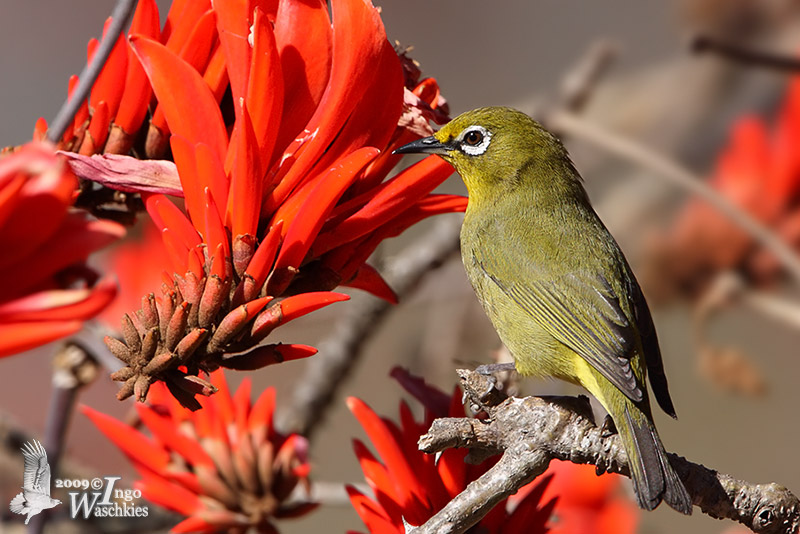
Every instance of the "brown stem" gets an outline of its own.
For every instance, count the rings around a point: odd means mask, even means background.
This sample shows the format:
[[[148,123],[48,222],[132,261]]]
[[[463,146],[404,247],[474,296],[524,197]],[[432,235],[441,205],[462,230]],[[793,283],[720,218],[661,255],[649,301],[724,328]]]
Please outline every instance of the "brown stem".
[[[794,57],[775,54],[770,52],[748,49],[732,43],[719,40],[706,35],[699,35],[692,38],[690,42],[690,50],[695,53],[705,53],[710,52],[727,59],[743,64],[795,73],[800,71],[800,60]]]
[[[607,151],[653,171],[655,175],[666,179],[678,187],[701,197],[751,236],[761,245],[772,252],[796,282],[800,283],[800,260],[795,250],[769,228],[734,204],[694,174],[670,158],[633,140],[612,132],[571,112],[563,110],[557,110],[547,115],[547,122],[550,127],[563,133],[591,143]]]
[[[332,405],[331,401],[343,381],[352,371],[360,360],[364,345],[377,330],[393,308],[390,303],[370,296],[359,296],[350,306],[348,313],[335,327],[333,333],[319,345],[319,353],[308,361],[306,371],[293,390],[293,398],[278,415],[278,426],[283,433],[295,432],[309,437]],[[402,252],[387,263],[384,271],[385,279],[401,299],[411,294],[425,275],[442,264],[458,250],[458,236],[461,222],[459,217],[448,216],[442,218],[425,237],[412,243]]]
[[[79,82],[71,97],[66,100],[49,126],[47,136],[50,141],[57,143],[62,137],[67,127],[86,98],[105,64],[120,35],[130,19],[137,4],[137,0],[118,0],[111,17],[112,21],[105,36],[99,46],[91,62],[86,65],[79,76]]]
[[[545,470],[551,459],[556,459],[595,465],[599,472],[615,472],[628,476],[627,457],[618,435],[606,435],[593,421],[585,398],[560,397],[548,398],[507,398],[495,389],[490,378],[473,371],[459,370],[465,394],[475,409],[487,412],[489,419],[448,418],[435,420],[427,434],[419,439],[419,449],[430,454],[453,447],[470,448],[469,458],[480,458],[492,453],[502,452],[504,457],[500,461],[422,526],[412,529],[413,534],[438,533],[460,533],[479,521],[498,500],[517,491],[520,487]],[[733,519],[762,534],[796,534],[800,525],[800,500],[787,489],[776,484],[753,484],[717,472],[670,453],[670,460],[690,494],[693,502],[704,513],[713,517]]]

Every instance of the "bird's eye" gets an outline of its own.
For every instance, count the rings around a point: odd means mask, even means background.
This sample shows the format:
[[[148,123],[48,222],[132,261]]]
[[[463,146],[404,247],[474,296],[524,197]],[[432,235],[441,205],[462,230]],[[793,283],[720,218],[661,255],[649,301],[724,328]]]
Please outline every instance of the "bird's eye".
[[[470,146],[474,147],[479,145],[483,141],[484,137],[482,133],[473,129],[472,131],[467,132],[463,140],[463,142]]]
[[[474,125],[465,129],[459,140],[459,146],[461,151],[468,156],[477,156],[483,154],[488,149],[492,135],[490,131],[483,127],[478,125]]]

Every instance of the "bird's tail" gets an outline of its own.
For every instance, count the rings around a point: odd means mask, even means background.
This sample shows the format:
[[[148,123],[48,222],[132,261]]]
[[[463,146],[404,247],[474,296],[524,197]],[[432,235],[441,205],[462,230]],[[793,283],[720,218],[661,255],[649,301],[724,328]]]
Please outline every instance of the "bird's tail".
[[[692,510],[692,501],[687,491],[671,465],[662,443],[650,418],[635,405],[626,399],[623,412],[620,416],[612,415],[627,454],[630,472],[639,506],[647,510],[653,510],[662,500],[674,509],[689,516]]]
[[[19,514],[26,514],[27,512],[25,505],[25,500],[24,493],[18,493],[11,501],[9,507],[12,512]]]

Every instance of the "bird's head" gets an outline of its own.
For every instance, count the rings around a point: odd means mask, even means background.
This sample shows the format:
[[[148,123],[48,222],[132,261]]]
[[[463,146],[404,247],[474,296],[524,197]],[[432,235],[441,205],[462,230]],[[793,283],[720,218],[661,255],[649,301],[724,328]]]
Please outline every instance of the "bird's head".
[[[454,166],[466,184],[471,199],[480,196],[491,196],[491,192],[500,191],[522,184],[527,187],[544,187],[556,176],[563,174],[560,169],[564,163],[570,166],[568,156],[561,142],[539,124],[524,113],[505,107],[486,107],[463,113],[444,126],[432,136],[420,139],[397,149],[395,153],[418,153],[437,154]]]

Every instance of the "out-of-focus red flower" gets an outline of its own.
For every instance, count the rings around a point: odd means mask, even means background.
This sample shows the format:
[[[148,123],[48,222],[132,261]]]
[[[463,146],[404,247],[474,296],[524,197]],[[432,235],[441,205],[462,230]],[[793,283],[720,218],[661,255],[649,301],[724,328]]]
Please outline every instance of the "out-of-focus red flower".
[[[403,74],[414,72],[389,44],[378,12],[368,0],[333,0],[330,14],[324,0],[235,0],[174,2],[162,30],[154,1],[142,0],[135,13],[128,41],[121,40],[61,146],[85,154],[122,152],[162,158],[169,147],[185,200],[185,212],[162,194],[154,194],[152,164],[140,162],[148,173],[140,189],[136,187],[135,161],[107,160],[112,169],[126,169],[119,181],[128,190],[140,191],[167,249],[169,264],[160,297],[145,296],[141,310],[123,317],[123,340],[107,339],[111,351],[128,365],[112,377],[124,383],[118,397],[145,400],[150,383],[163,380],[185,406],[199,408],[195,394],[214,390],[197,375],[221,367],[246,370],[314,354],[310,347],[261,343],[277,325],[346,297],[329,291],[341,284],[362,289],[394,301],[394,292],[365,261],[382,241],[431,215],[466,209],[465,197],[430,194],[453,170],[439,158],[428,158],[385,180],[399,159],[391,150],[421,135],[425,119],[442,119],[443,100],[434,79],[418,80]],[[144,121],[152,95],[156,102],[147,125]],[[42,135],[47,126],[40,122],[36,130]]]
[[[157,287],[163,278],[163,269],[169,260],[158,229],[153,224],[143,224],[140,233],[129,231],[126,237],[99,255],[99,263],[104,272],[114,273],[118,280],[118,289],[116,298],[96,317],[110,328],[115,329],[119,327],[119,319],[128,311],[139,303],[142,295]]]
[[[774,126],[770,127],[761,117],[749,115],[739,118],[732,127],[730,141],[719,155],[710,185],[730,201],[775,230],[780,235],[800,251],[800,153],[796,148],[800,142],[800,78],[795,78],[791,82]],[[706,202],[696,199],[689,202],[666,237],[656,242],[653,281],[692,294],[703,288],[715,274],[726,270],[737,269],[759,283],[765,283],[775,279],[780,273],[780,265],[771,254],[757,246],[752,237]]]
[[[376,457],[360,440],[354,440],[354,448],[367,482],[375,497],[368,497],[352,486],[347,487],[351,502],[371,534],[401,534],[405,532],[404,521],[415,526],[421,525],[497,462],[497,458],[485,461],[479,465],[470,465],[463,462],[467,451],[463,449],[448,449],[437,457],[418,451],[417,442],[436,417],[464,417],[465,413],[461,402],[462,394],[457,387],[452,397],[428,385],[422,379],[409,375],[405,370],[395,369],[391,374],[426,407],[426,418],[418,423],[405,402],[401,403],[399,424],[379,416],[361,400],[352,397],[347,400],[348,406],[366,432],[376,452]],[[551,492],[548,497],[543,496],[552,482],[553,474],[547,474],[522,488],[512,507],[507,499],[497,504],[473,529],[477,532],[509,534],[523,532],[532,534],[550,532],[548,522],[560,498]],[[581,492],[581,487],[570,487],[562,490]]]
[[[85,265],[88,255],[122,236],[125,230],[116,223],[95,220],[72,208],[78,182],[64,158],[56,155],[52,145],[34,142],[23,146],[17,151],[0,159],[0,280],[4,280],[0,287],[0,357],[17,353],[75,333],[81,328],[82,322],[95,316],[111,302],[116,292],[116,283],[110,278],[98,279],[98,274]]]
[[[186,516],[184,520],[174,527],[171,532],[244,532],[251,528],[267,533],[277,533],[274,520],[301,516],[315,509],[316,503],[304,501],[286,501],[298,484],[307,486],[310,467],[307,460],[308,441],[298,435],[282,436],[273,429],[275,390],[268,387],[252,405],[250,381],[246,378],[233,396],[229,391],[222,370],[211,373],[211,383],[220,390],[216,396],[201,400],[204,410],[193,412],[180,406],[160,383],[151,388],[150,405],[138,404],[137,409],[142,425],[149,431],[149,435],[86,406],[81,409],[94,423],[130,460],[141,476],[135,485],[147,500]]]
[[[640,514],[639,510],[630,497],[626,495],[622,476],[608,473],[598,477],[593,466],[552,460],[547,472],[553,476],[553,480],[546,488],[542,497],[543,502],[553,498],[557,499],[549,526],[551,534],[634,534],[637,530]],[[524,487],[513,499],[524,497],[526,491]]]

